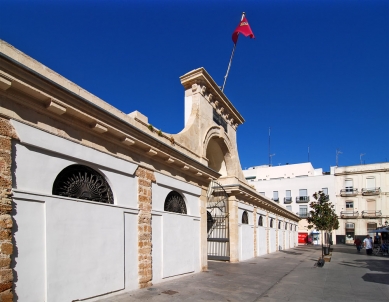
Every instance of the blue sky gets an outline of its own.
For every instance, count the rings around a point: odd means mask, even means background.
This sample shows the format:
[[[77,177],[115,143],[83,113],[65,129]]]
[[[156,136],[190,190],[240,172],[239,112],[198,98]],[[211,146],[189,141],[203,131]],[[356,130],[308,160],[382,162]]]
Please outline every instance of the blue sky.
[[[226,95],[246,120],[238,129],[238,149],[242,168],[269,163],[268,140],[270,126],[272,165],[306,162],[309,158],[315,168],[322,168],[326,171],[335,164],[336,150],[340,149],[339,166],[360,164],[360,154],[365,164],[389,161],[389,1],[330,1],[282,1],[278,0],[236,1],[146,1],[38,1],[2,0],[0,12],[0,38],[72,81],[126,113],[137,110],[147,116],[151,124],[167,133],[176,133],[182,130],[184,123],[184,91],[178,77],[198,67],[204,67],[218,84],[222,85],[232,48],[231,36],[244,10],[256,40],[240,37],[225,90]]]

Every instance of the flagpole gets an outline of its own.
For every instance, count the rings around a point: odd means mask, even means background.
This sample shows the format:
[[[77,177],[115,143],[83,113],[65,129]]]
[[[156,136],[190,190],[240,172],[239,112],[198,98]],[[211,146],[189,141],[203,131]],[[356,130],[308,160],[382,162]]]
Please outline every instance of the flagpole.
[[[223,93],[224,91],[224,90],[226,82],[230,69],[232,62],[233,57],[235,52],[236,46],[237,43],[234,43],[233,49],[231,55],[227,70],[226,74],[224,78],[224,82],[221,90],[222,90]],[[242,13],[241,21],[242,21],[245,15],[245,12]],[[239,36],[239,33],[238,34]]]

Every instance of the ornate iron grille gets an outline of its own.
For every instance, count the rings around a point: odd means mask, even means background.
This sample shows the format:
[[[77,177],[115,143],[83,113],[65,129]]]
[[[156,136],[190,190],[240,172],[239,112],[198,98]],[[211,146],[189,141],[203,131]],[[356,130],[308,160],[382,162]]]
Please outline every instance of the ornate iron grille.
[[[61,171],[55,180],[53,186],[52,194],[62,196],[105,203],[109,204],[113,204],[114,202],[113,194],[109,185],[103,176],[95,170],[83,165],[71,165]]]
[[[215,260],[224,260],[228,261],[230,259],[229,240],[229,231],[228,208],[228,196],[222,186],[216,182],[211,181],[207,194],[208,198],[207,203],[207,223],[208,239],[207,237],[208,245],[208,259]]]
[[[242,215],[242,224],[248,224],[248,216],[247,211],[244,211]]]
[[[263,226],[263,216],[261,215],[259,215],[258,224],[258,226]]]
[[[183,198],[179,193],[175,191],[171,191],[167,196],[165,200],[164,207],[164,211],[173,212],[183,214],[187,214],[187,211],[185,202]]]

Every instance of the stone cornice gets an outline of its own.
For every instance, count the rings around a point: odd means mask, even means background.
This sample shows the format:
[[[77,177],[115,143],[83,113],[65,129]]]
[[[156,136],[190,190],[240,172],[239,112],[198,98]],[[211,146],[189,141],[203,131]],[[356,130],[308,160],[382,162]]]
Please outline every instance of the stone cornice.
[[[389,172],[389,168],[381,168],[379,169],[364,170],[354,171],[343,171],[345,172],[334,173],[335,176],[349,175],[358,174],[378,173],[385,172]]]
[[[227,194],[231,196],[231,195],[235,196],[240,200],[247,203],[261,208],[269,211],[277,215],[281,215],[287,218],[297,222],[301,219],[298,216],[290,212],[278,204],[265,197],[261,195],[256,191],[242,184],[225,184],[227,185],[222,185]]]
[[[78,125],[83,125],[84,131],[89,131],[110,142],[114,142],[122,147],[164,164],[181,171],[189,177],[204,182],[209,182],[209,179],[219,179],[220,174],[185,154],[175,149],[173,145],[169,145],[144,132],[131,123],[131,118],[116,109],[112,111],[110,105],[102,101],[107,106],[101,106],[47,78],[43,75],[23,64],[25,62],[19,62],[2,53],[0,48],[0,93],[4,94],[9,98],[41,113],[68,124],[78,121]],[[20,119],[21,122],[26,122]]]
[[[207,72],[204,68],[200,68],[193,70],[184,75],[180,77],[181,82],[185,89],[192,89],[193,93],[197,92],[202,94],[210,103],[216,110],[218,114],[222,116],[234,129],[239,125],[244,123],[244,119],[221,90],[217,84]]]

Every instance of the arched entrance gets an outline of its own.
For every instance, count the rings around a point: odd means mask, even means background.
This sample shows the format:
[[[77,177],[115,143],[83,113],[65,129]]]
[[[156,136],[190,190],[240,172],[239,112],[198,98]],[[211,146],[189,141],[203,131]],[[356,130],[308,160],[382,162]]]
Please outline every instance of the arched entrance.
[[[222,186],[215,181],[211,181],[207,193],[208,197],[207,204],[207,240],[208,260],[219,260],[230,261],[229,229],[228,208],[228,196]]]

